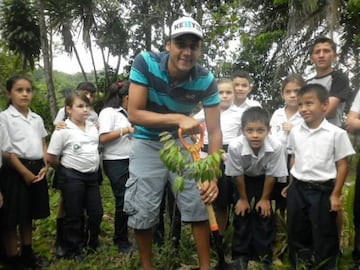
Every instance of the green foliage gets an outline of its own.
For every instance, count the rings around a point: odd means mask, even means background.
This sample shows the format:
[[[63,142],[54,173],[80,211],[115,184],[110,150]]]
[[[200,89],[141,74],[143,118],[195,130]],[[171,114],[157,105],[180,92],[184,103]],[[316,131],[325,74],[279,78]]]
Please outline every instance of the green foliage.
[[[193,179],[200,182],[211,181],[215,178],[219,178],[221,176],[222,172],[220,168],[221,159],[224,152],[223,150],[219,150],[209,155],[204,158],[200,159],[200,151],[199,144],[195,144],[190,146],[184,151],[178,146],[170,133],[165,131],[160,134],[160,141],[163,145],[163,147],[160,151],[160,158],[168,169],[172,172],[178,175],[174,183],[173,190],[176,192],[183,190],[185,178]],[[192,155],[193,161],[189,161],[190,156]]]
[[[35,15],[36,13],[35,8],[31,1],[23,0],[17,0],[15,1],[7,0],[2,3],[1,9],[2,21],[1,25],[2,31],[2,38],[7,41],[8,48],[18,54],[23,56],[23,66],[24,72],[29,67],[34,70],[35,59],[36,61],[40,54],[40,29]]]

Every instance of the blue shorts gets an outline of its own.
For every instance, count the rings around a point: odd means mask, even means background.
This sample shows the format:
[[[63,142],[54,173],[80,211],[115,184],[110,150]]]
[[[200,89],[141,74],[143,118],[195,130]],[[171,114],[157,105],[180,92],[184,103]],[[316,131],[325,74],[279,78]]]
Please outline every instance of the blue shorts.
[[[149,229],[159,222],[160,205],[167,181],[172,184],[176,175],[169,172],[160,159],[159,152],[163,145],[158,141],[144,140],[133,138],[131,143],[129,171],[130,175],[126,185],[124,204],[124,211],[129,215],[128,222],[129,227],[136,229]],[[183,191],[179,192],[177,199],[177,204],[181,214],[181,218],[183,222],[196,222],[208,220],[208,217],[205,206],[201,199],[195,180],[185,180],[185,187]]]

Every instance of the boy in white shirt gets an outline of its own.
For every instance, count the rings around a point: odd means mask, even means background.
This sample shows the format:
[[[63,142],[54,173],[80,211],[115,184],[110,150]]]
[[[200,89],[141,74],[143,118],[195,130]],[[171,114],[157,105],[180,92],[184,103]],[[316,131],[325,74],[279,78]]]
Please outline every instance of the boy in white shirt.
[[[298,96],[299,111],[304,119],[304,123],[293,128],[289,136],[288,147],[292,153],[291,165],[292,163],[291,174],[293,178],[287,191],[287,195],[288,233],[288,241],[291,269],[296,269],[300,262],[313,269],[337,269],[337,259],[339,252],[339,240],[336,220],[337,214],[342,208],[340,199],[342,187],[346,178],[348,170],[347,157],[355,153],[346,131],[328,122],[325,118],[329,103],[329,94],[325,87],[319,84],[308,84],[300,89]]]
[[[277,140],[268,135],[270,130],[269,121],[269,116],[265,110],[259,107],[251,107],[244,112],[242,116],[242,128],[243,134],[235,139],[229,144],[227,160],[225,162],[225,174],[234,177],[237,189],[235,211],[233,224],[234,228],[234,234],[232,246],[232,255],[236,269],[246,270],[248,266],[248,261],[252,259],[259,260],[264,263],[264,269],[271,269],[272,257],[272,248],[275,238],[275,224],[274,213],[270,202],[272,190],[275,183],[275,177],[282,177],[287,176],[287,169],[284,151],[284,146]]]

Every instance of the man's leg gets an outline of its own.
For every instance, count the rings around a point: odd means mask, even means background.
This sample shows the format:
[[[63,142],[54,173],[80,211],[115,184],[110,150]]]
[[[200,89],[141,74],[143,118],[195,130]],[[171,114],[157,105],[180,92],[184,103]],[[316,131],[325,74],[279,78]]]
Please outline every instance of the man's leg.
[[[198,253],[200,270],[209,270],[210,268],[210,229],[208,221],[204,221],[202,222],[196,222],[192,223],[192,230],[197,250]]]
[[[152,229],[140,230],[135,229],[134,231],[135,239],[136,240],[139,251],[143,269],[146,270],[151,270],[152,268],[152,262],[151,258],[152,252],[152,236],[153,234]]]

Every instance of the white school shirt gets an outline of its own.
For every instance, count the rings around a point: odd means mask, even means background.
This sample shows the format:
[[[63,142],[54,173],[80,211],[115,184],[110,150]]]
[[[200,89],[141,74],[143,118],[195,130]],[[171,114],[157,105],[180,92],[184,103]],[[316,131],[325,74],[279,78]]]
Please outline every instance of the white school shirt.
[[[351,106],[350,111],[355,112],[360,114],[360,91],[358,91],[355,97]]]
[[[2,152],[10,152],[11,150],[11,146],[9,138],[9,136],[6,129],[4,124],[0,123],[0,168],[2,165]]]
[[[270,122],[271,129],[271,133],[274,137],[278,138],[286,147],[289,133],[288,131],[284,131],[282,125],[286,122],[291,124],[294,126],[298,125],[304,122],[304,121],[299,112],[298,111],[288,119],[286,115],[285,107],[275,110],[275,111],[272,116]]]
[[[269,135],[265,139],[263,144],[257,156],[255,155],[245,136],[242,135],[231,141],[229,145],[227,158],[225,161],[225,174],[229,176],[241,176],[245,175],[250,176],[258,176],[263,175],[275,177],[283,177],[288,175],[287,166],[284,151],[284,147],[281,142]]]
[[[61,107],[63,108],[60,108],[53,122],[54,127],[55,126],[59,123],[63,121],[64,121],[65,115],[65,107]],[[93,110],[90,110],[89,115],[87,119],[88,121],[92,122],[96,122],[98,121],[98,117],[97,113]]]
[[[97,172],[99,165],[99,154],[98,150],[99,138],[98,130],[92,121],[86,121],[85,127],[85,131],[82,130],[70,120],[65,119],[66,127],[62,129],[56,130],[53,133],[46,153],[61,157],[60,163],[63,167],[77,170],[84,173]]]
[[[295,162],[290,172],[296,178],[303,181],[317,181],[321,182],[336,178],[337,171],[336,166],[336,161],[337,161],[351,155],[355,154],[355,152],[346,131],[332,124],[325,118],[317,129],[310,129],[305,122],[293,128],[290,133],[288,142],[288,146],[295,156]]]
[[[9,105],[7,109],[0,114],[0,121],[4,124],[10,139],[11,147],[11,152],[17,155],[17,157],[30,160],[38,160],[43,158],[44,154],[43,144],[43,140],[48,134],[44,127],[44,123],[41,117],[37,114],[33,112],[29,109],[27,117],[20,113],[13,105]]]
[[[112,131],[132,127],[128,119],[125,115],[127,115],[126,111],[122,107],[118,108],[107,107],[100,111],[98,122],[99,126],[99,134],[107,133]],[[130,134],[125,134],[117,139],[107,143],[103,144],[103,149],[102,154],[104,160],[110,160],[127,159],[129,158],[130,144]]]
[[[224,111],[221,112],[220,117],[221,130],[222,132],[223,145],[227,145],[229,144],[231,140],[235,138],[241,134],[241,115],[236,107],[233,103],[229,108]],[[200,122],[204,122],[205,120],[204,110],[203,109],[194,115],[194,120],[195,119]],[[208,135],[207,130],[205,130],[204,137],[204,144],[208,144]]]
[[[251,107],[262,107],[260,103],[258,101],[249,99],[250,98],[246,98],[244,102],[238,106],[236,106],[241,112],[241,113],[245,111],[247,109]]]

